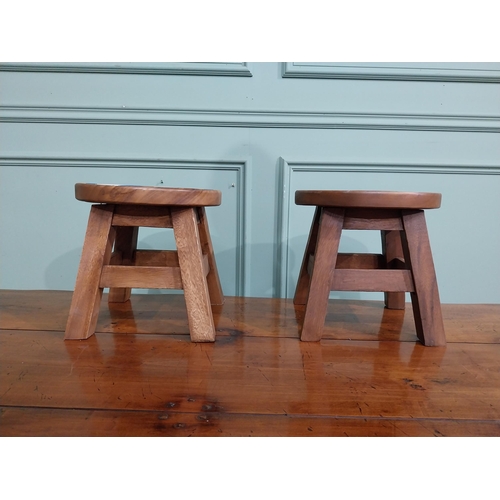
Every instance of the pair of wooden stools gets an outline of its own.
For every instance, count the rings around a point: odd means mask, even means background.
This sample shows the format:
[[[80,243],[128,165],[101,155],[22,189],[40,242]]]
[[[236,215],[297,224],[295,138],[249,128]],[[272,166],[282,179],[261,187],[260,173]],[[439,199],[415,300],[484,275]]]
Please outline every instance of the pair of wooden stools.
[[[86,184],[76,184],[75,193],[78,200],[94,203],[91,210],[64,339],[86,339],[95,332],[103,289],[110,288],[109,302],[123,302],[129,299],[131,288],[183,289],[185,297],[191,340],[195,342],[213,342],[216,335],[211,306],[222,304],[224,300],[204,207],[221,205],[221,192],[213,190]],[[381,192],[372,191],[296,191],[295,203],[301,205],[312,205],[316,207],[295,293],[294,304],[305,306],[301,337],[304,342],[321,340],[330,291],[385,291],[385,306],[391,309],[405,309],[405,292],[410,292],[417,335],[424,345],[442,346],[446,344],[437,283],[425,220],[424,209],[440,208],[441,194],[431,193]],[[382,254],[343,254],[338,252],[342,229],[368,229],[382,231]],[[177,251],[137,250],[138,227],[173,228]]]

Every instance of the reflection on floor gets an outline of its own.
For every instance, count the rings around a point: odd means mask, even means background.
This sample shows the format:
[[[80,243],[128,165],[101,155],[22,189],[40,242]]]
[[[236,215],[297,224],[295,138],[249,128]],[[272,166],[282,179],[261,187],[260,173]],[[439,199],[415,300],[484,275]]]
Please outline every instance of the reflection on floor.
[[[344,300],[330,301],[323,340],[319,342],[300,342],[299,330],[303,309],[294,307],[291,300],[227,297],[224,306],[214,307],[217,332],[216,343],[194,344],[189,339],[183,295],[134,295],[129,303],[108,305],[103,299],[96,335],[84,341],[63,341],[64,331],[72,292],[0,290],[0,436],[435,436],[500,436],[500,305],[442,305],[448,343],[446,347],[424,347],[417,341],[410,304],[405,311],[386,310],[381,302]]]

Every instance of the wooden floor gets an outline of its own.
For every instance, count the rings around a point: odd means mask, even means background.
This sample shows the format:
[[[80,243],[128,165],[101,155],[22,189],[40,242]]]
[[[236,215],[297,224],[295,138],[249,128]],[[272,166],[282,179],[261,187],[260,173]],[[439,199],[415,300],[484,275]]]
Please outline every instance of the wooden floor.
[[[301,342],[297,331],[303,309],[295,308],[290,300],[228,297],[224,306],[214,307],[218,339],[213,344],[193,344],[189,339],[183,295],[134,295],[130,303],[109,305],[103,300],[96,335],[85,341],[63,341],[71,291],[0,291],[0,436],[500,436],[500,305],[442,305],[448,345],[444,347],[425,347],[417,342],[410,305],[405,311],[385,310],[382,303],[370,301],[330,301],[323,340],[317,343]]]

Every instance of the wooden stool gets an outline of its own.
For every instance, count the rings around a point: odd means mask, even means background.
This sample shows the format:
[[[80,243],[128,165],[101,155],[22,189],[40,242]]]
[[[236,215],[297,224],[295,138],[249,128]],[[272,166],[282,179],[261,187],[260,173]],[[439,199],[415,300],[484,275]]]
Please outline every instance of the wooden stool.
[[[110,288],[109,302],[124,302],[129,299],[131,288],[184,289],[191,340],[195,342],[212,342],[216,339],[211,305],[221,305],[224,300],[213,251],[205,210],[204,206],[218,206],[221,202],[221,192],[214,190],[168,188],[111,185],[75,184],[75,195],[78,200],[100,204],[92,205],[80,263],[65,333],[65,339],[85,339],[93,335],[95,331],[103,288]],[[137,250],[138,227],[173,228],[177,251]]]
[[[405,309],[405,292],[410,292],[418,339],[426,346],[442,346],[446,344],[438,288],[425,219],[424,209],[440,208],[441,194],[433,193],[383,192],[369,191],[319,191],[296,191],[295,202],[299,205],[314,205],[316,209],[298,280],[294,298],[294,305],[305,305],[305,314],[301,334],[301,341],[319,341],[322,336],[330,291],[385,291],[385,304],[388,309]],[[382,254],[346,254],[338,253],[340,238],[343,229],[380,230],[382,239]]]

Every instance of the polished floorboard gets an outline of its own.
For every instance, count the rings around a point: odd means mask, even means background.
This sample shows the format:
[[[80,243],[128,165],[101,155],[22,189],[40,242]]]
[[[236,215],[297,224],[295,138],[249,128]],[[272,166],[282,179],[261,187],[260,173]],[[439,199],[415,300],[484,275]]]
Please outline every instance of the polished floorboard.
[[[387,310],[380,301],[330,300],[323,338],[320,342],[301,342],[298,335],[304,308],[294,307],[291,300],[227,297],[224,305],[214,307],[217,334],[216,343],[190,343],[183,295],[135,294],[128,303],[108,305],[104,295],[96,335],[86,340],[63,340],[72,292],[1,290],[0,295],[0,436],[500,436],[500,305],[442,305],[448,345],[444,347],[424,347],[417,341],[410,303],[405,311]]]

